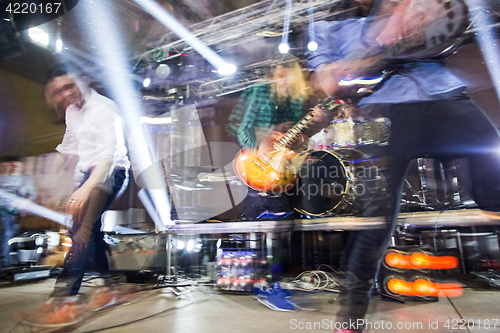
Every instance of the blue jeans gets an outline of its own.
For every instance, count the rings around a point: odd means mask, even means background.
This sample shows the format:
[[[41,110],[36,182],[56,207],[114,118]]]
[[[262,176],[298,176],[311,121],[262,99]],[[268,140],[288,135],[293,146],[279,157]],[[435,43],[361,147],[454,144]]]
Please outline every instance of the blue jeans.
[[[480,169],[480,172],[472,173],[473,183],[482,185],[474,189],[473,197],[480,208],[498,208],[500,200],[500,157],[497,152],[500,145],[500,138],[496,129],[486,116],[467,98],[456,98],[458,99],[392,105],[390,109],[391,135],[389,150],[390,189],[391,198],[389,206],[384,214],[386,222],[384,228],[355,231],[350,233],[341,261],[341,270],[353,273],[361,284],[359,288],[349,290],[337,315],[337,321],[355,321],[365,317],[380,262],[383,257],[397,223],[405,177],[410,161],[416,158],[433,158],[443,161],[460,157],[468,157],[472,168]],[[478,179],[485,175],[486,179]]]
[[[0,261],[1,267],[10,267],[11,264],[9,255],[10,251],[10,246],[8,242],[15,234],[17,230],[17,226],[15,223],[17,219],[17,215],[9,214],[8,213],[2,214],[0,212],[0,235],[1,251],[0,256],[1,254]]]
[[[107,197],[106,202],[100,216],[93,224],[91,235],[88,245],[84,251],[76,251],[72,248],[67,254],[62,271],[58,278],[53,292],[51,296],[56,297],[77,295],[90,260],[94,261],[97,270],[104,278],[109,272],[108,262],[106,254],[107,246],[104,240],[104,234],[101,230],[101,217],[116,197],[126,183],[127,173],[125,169],[115,169],[114,178],[114,184],[111,192]],[[89,178],[91,172],[87,172],[80,186]],[[93,203],[89,202],[89,206]]]

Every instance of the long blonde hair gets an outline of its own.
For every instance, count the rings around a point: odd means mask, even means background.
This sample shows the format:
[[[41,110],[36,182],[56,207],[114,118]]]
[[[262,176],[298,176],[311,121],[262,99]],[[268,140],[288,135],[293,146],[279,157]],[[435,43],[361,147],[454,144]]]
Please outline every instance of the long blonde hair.
[[[272,73],[270,78],[272,87],[277,93],[279,99],[285,98],[288,96],[282,93],[284,87],[287,91],[288,95],[294,99],[306,99],[307,95],[307,82],[300,65],[297,60],[290,60],[276,65]],[[281,78],[277,69],[278,66],[282,66],[288,69],[288,73],[287,77],[285,81]],[[282,86],[284,81],[286,86],[287,87]]]

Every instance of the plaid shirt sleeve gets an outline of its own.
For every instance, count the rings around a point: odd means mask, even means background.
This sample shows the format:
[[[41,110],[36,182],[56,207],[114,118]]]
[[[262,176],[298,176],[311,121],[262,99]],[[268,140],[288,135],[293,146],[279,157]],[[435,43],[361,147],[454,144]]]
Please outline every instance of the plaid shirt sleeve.
[[[271,126],[277,123],[291,121],[295,122],[300,119],[302,112],[302,99],[291,100],[288,111],[284,113],[282,118],[273,117],[275,111],[276,103],[271,95],[271,87],[268,83],[263,85],[247,89],[242,94],[237,104],[233,110],[227,124],[226,129],[228,134],[237,139],[242,147],[253,147],[257,146],[256,135],[256,129],[266,130]]]
[[[240,97],[237,104],[230,115],[226,129],[229,135],[238,139],[238,141],[242,147],[256,146],[257,144],[255,134],[255,129],[269,127],[271,120],[270,93],[270,86],[268,84],[250,88],[245,90]]]
[[[226,126],[226,130],[227,134],[233,138],[237,139],[238,135],[238,130],[240,126],[243,117],[247,108],[247,104],[249,103],[250,96],[252,95],[253,89],[251,88],[243,91],[237,103],[231,113],[229,117],[228,122]]]

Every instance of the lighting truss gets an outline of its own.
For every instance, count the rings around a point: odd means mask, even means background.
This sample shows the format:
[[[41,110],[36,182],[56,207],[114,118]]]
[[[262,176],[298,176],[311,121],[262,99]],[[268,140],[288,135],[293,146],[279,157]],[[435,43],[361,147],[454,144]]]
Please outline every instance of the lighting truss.
[[[268,30],[277,27],[281,27],[284,20],[284,12],[286,0],[266,0],[190,26],[187,29],[207,46],[215,46],[220,49],[245,43],[245,38],[258,33],[263,34],[275,34],[278,30]],[[137,63],[144,61],[161,61],[163,56],[167,56],[171,53],[180,54],[188,54],[195,51],[183,39],[179,39],[174,33],[169,33],[156,40],[148,41],[143,47],[149,49],[137,58]],[[297,23],[307,23],[309,19],[309,3],[305,2],[295,2],[292,8],[290,22]],[[314,2],[313,8],[316,20],[323,20],[332,15],[329,11],[333,5],[342,0],[319,0]],[[173,59],[172,55],[168,59]]]

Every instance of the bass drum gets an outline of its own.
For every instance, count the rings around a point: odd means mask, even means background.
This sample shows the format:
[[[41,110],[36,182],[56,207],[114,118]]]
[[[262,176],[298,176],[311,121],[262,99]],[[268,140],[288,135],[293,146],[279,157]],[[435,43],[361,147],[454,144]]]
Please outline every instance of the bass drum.
[[[299,171],[299,177],[297,185],[287,193],[294,208],[300,213],[312,216],[351,215],[371,216],[376,211],[378,204],[370,205],[376,196],[380,199],[387,190],[386,182],[380,167],[377,163],[380,159],[367,156],[358,150],[350,149],[340,149],[333,151],[320,150],[310,151]]]

